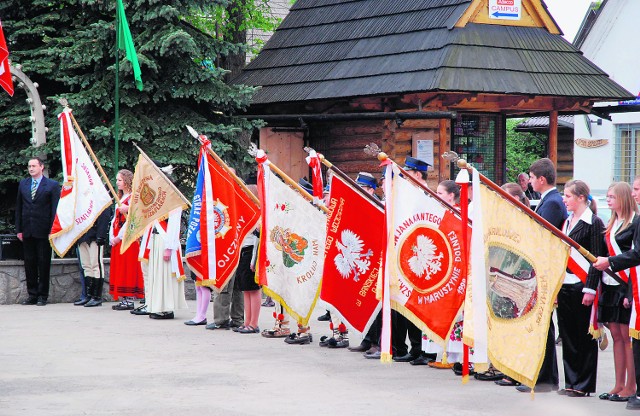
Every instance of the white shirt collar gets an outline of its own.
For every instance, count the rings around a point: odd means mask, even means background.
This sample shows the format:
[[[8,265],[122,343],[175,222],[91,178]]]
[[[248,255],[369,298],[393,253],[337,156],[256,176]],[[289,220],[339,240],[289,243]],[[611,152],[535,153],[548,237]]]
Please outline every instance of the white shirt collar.
[[[557,188],[553,187],[551,188],[550,188],[546,191],[542,193],[541,192],[540,200],[541,200],[549,193],[555,189]]]
[[[591,225],[593,221],[593,213],[589,207],[587,207],[580,217],[579,220],[583,221],[588,224]],[[568,221],[570,221],[573,216],[573,213],[570,213]]]

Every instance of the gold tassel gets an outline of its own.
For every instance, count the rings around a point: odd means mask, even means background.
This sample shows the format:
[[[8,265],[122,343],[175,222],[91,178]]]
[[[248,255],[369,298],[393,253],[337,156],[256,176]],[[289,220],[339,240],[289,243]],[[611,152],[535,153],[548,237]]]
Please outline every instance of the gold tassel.
[[[629,331],[631,337],[635,339],[640,339],[640,330],[636,329],[634,329],[630,328]]]
[[[469,380],[469,375],[464,375],[462,378],[462,384],[467,384]]]
[[[380,362],[386,364],[388,364],[392,362],[392,354],[388,353],[381,353]]]
[[[443,350],[442,359],[441,361],[443,365],[448,365],[447,358],[447,354],[445,350],[444,352]]]

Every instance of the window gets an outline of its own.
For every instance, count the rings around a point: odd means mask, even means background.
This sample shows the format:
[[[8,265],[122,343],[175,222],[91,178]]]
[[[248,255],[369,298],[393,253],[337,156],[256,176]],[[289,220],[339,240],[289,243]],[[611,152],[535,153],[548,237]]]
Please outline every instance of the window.
[[[496,152],[495,145],[497,138],[497,117],[493,115],[477,115],[463,114],[458,117],[454,123],[454,127],[452,149],[461,157],[478,169],[479,172],[495,182],[496,179],[496,163],[495,156]],[[455,164],[452,164],[452,177],[455,177],[453,168]]]
[[[640,174],[640,170],[638,166],[640,150],[640,124],[624,124],[622,125],[616,125],[616,137],[614,153],[614,180],[632,183],[636,175]]]

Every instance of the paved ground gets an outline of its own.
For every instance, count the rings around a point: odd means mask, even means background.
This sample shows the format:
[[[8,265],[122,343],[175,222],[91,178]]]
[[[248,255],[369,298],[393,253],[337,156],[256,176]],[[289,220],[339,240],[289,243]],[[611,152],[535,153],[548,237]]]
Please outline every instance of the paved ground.
[[[550,393],[537,393],[533,401],[529,394],[518,393],[511,387],[499,387],[490,382],[470,381],[466,386],[449,370],[440,370],[397,363],[386,365],[361,358],[359,354],[318,347],[316,338],[329,331],[325,323],[313,322],[314,344],[304,346],[292,346],[275,339],[182,325],[193,316],[189,311],[179,311],[173,321],[157,321],[112,310],[107,302],[102,308],[75,307],[69,304],[54,304],[44,307],[13,305],[0,307],[0,415],[357,415],[518,415],[529,416],[634,414],[621,403],[604,402],[596,398],[569,398]],[[613,384],[612,348],[600,355],[598,393],[608,390]],[[271,308],[262,308],[261,327],[271,326]],[[318,309],[313,319],[324,312]],[[357,335],[351,343],[360,343]]]

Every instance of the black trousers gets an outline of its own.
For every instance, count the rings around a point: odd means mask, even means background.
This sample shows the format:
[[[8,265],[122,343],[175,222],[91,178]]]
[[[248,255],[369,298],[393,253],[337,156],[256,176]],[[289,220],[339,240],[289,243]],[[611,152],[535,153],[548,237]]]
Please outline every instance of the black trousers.
[[[405,317],[396,311],[392,311],[392,338],[393,356],[402,356],[407,354],[406,338],[408,333],[411,346],[411,349],[408,351],[412,356],[417,357],[421,355],[422,347],[422,334],[421,330]]]
[[[545,354],[536,385],[545,384],[554,385],[554,386],[559,384],[558,368],[557,364],[555,338],[556,340],[555,327],[553,320],[550,320],[550,324],[548,332],[547,341],[545,347]]]
[[[382,312],[380,311],[367,332],[363,340],[364,343],[368,343],[369,346],[373,345],[380,346],[380,340],[382,325]]]
[[[24,262],[27,288],[30,300],[38,298],[44,300],[48,300],[50,277],[50,270],[52,251],[50,244],[47,238],[43,238],[23,237]]]
[[[581,282],[575,284],[563,284],[558,296],[558,324],[562,340],[563,360],[565,379],[565,388],[591,393],[595,392],[596,386],[598,346],[597,342],[589,333],[591,307],[582,305],[583,294],[582,290],[584,286]]]

